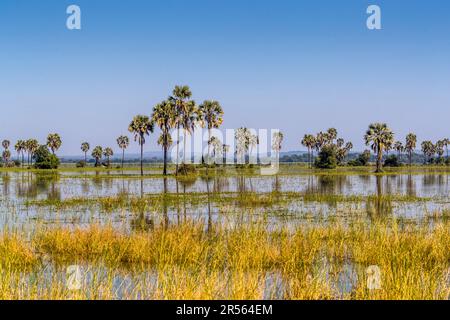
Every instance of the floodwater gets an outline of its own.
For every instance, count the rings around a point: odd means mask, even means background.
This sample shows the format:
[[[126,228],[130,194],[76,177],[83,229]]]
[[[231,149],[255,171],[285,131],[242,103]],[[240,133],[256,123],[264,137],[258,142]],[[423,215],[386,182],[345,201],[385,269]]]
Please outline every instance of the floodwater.
[[[164,213],[154,209],[143,213],[148,219],[160,219],[163,213],[167,215],[166,219],[177,221],[180,217],[207,218],[213,221],[224,220],[231,222],[231,217],[239,216],[241,222],[246,220],[245,214],[262,215],[269,218],[275,224],[292,224],[303,219],[333,215],[352,217],[367,214],[391,214],[407,218],[420,218],[424,215],[450,210],[450,190],[449,175],[440,173],[414,174],[405,174],[378,176],[365,174],[339,175],[297,175],[293,174],[276,176],[218,176],[211,178],[200,177],[178,181],[174,178],[149,177],[142,179],[133,172],[124,172],[122,177],[120,172],[102,172],[81,173],[65,172],[60,173],[0,172],[0,229],[13,226],[22,228],[25,224],[31,227],[37,222],[47,224],[88,224],[94,222],[109,222],[133,224],[134,215],[126,210],[103,214],[100,208],[93,206],[82,206],[56,210],[50,206],[35,207],[27,205],[30,201],[56,200],[61,201],[70,199],[107,197],[120,195],[143,196],[165,194],[179,195],[179,205],[166,207]],[[294,194],[287,203],[256,207],[237,206],[234,202],[217,204],[207,196],[200,203],[193,204],[188,200],[195,195],[225,195],[266,194],[274,192]],[[355,200],[344,200],[352,195]]]

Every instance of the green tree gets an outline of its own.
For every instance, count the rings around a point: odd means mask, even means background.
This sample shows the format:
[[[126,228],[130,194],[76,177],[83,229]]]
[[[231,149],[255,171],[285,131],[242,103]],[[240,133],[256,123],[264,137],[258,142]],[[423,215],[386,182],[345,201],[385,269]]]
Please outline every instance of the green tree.
[[[158,144],[163,148],[163,158],[164,163],[163,170],[163,175],[167,175],[167,156],[168,150],[172,143],[172,139],[170,134],[170,130],[177,124],[176,120],[177,116],[177,110],[174,101],[166,100],[156,105],[153,110],[151,121],[157,125],[162,132],[158,140]]]
[[[409,133],[406,137],[405,150],[408,154],[409,160],[409,164],[411,167],[412,163],[412,154],[414,150],[416,147],[417,140],[417,136],[413,133]]]
[[[100,162],[102,158],[103,154],[103,148],[100,146],[96,146],[93,150],[92,152],[92,156],[95,160],[95,167],[96,167],[100,166]]]
[[[376,172],[382,172],[382,160],[384,151],[388,150],[389,146],[392,145],[394,139],[394,135],[390,128],[384,123],[375,123],[370,125],[364,137],[366,145],[370,145],[372,150],[376,153],[377,158],[376,165]]]
[[[134,140],[138,142],[140,146],[140,162],[141,176],[143,176],[143,147],[146,141],[145,136],[147,136],[154,131],[154,127],[148,116],[142,115],[138,115],[133,118],[130,124],[128,129],[130,133],[134,133]]]
[[[332,169],[336,168],[337,164],[337,153],[336,146],[331,144],[322,147],[317,159],[316,158],[315,165],[316,167],[322,169]]]
[[[40,145],[36,150],[33,156],[35,160],[35,165],[34,163],[35,168],[40,169],[57,169],[60,163],[59,159],[53,154],[49,152],[47,145]]]
[[[61,147],[62,143],[62,141],[60,137],[57,133],[52,133],[54,134],[49,134],[47,138],[47,143],[48,149],[49,147],[53,154]]]
[[[124,161],[125,151],[129,145],[129,140],[128,136],[122,135],[117,138],[117,143],[119,147],[122,151],[122,160],[121,164],[123,170],[124,167]]]

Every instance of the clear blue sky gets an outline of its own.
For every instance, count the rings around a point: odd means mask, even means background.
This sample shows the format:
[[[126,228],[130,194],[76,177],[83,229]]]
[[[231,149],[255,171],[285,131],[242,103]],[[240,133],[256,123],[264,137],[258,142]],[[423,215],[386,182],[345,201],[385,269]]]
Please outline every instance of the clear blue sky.
[[[189,84],[196,100],[218,99],[225,109],[224,127],[280,128],[285,134],[284,150],[300,150],[299,142],[304,133],[320,131],[334,125],[344,139],[353,141],[356,151],[363,148],[362,136],[369,122],[387,121],[401,140],[410,130],[417,132],[419,139],[438,139],[450,135],[450,2],[445,0],[384,1],[344,0],[270,0],[153,0],[71,0],[0,0],[0,139],[38,138],[43,142],[48,132],[59,132],[65,142],[59,154],[71,155],[79,154],[79,143],[87,139],[92,145],[114,146],[116,136],[127,132],[127,126],[133,115],[140,113],[150,114],[153,105],[165,98],[176,84]],[[366,27],[366,9],[369,4],[378,4],[382,10],[382,31],[369,31]],[[66,7],[71,4],[80,5],[82,12],[82,31],[66,30]],[[149,141],[146,150],[158,150],[155,134]],[[134,143],[131,152],[138,151]]]

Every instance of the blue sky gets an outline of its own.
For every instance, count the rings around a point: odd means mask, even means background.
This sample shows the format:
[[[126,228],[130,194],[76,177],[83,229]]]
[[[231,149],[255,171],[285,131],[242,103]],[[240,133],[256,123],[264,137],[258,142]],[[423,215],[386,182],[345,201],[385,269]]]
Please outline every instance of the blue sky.
[[[299,142],[303,134],[336,127],[342,137],[353,142],[356,150],[364,149],[362,137],[369,123],[379,121],[387,122],[401,140],[411,130],[417,133],[419,138],[436,140],[450,135],[450,2],[443,0],[387,1],[337,0],[192,0],[188,1],[176,0],[71,0],[1,0],[0,5],[0,89],[0,139],[38,138],[43,142],[48,132],[60,132],[64,143],[60,153],[67,155],[79,154],[79,143],[86,140],[93,145],[112,146],[116,149],[115,138],[126,131],[132,116],[139,113],[150,114],[153,105],[166,98],[177,83],[190,85],[197,103],[207,99],[219,99],[225,110],[224,128],[280,128],[285,134],[284,150],[300,150]],[[82,31],[69,31],[66,27],[66,7],[71,4],[80,5],[82,12]],[[366,28],[366,9],[369,4],[378,4],[382,11],[382,30],[372,32]],[[158,150],[155,134],[149,141],[146,150]],[[134,143],[130,152],[138,151]]]

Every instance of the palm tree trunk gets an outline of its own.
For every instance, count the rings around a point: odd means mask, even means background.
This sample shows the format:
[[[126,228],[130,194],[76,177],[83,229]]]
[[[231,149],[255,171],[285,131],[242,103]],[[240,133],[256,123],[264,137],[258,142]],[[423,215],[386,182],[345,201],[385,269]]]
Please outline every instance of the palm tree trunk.
[[[140,144],[141,146],[140,162],[141,176],[143,176],[143,145],[142,140]]]
[[[311,165],[311,149],[312,148],[308,147],[308,158],[309,168],[313,167]]]
[[[185,128],[184,130],[184,138],[183,145],[184,143],[183,152],[183,163],[186,164],[186,142],[187,132]]]
[[[85,152],[85,165],[87,165],[87,152]]]
[[[167,141],[164,141],[164,145],[163,150],[164,148],[164,153],[163,158],[164,156],[163,174],[165,177],[167,174]],[[167,140],[167,138],[164,139]]]
[[[382,156],[382,152],[379,148],[378,150],[377,157],[376,172],[381,172],[381,168]]]
[[[178,175],[178,171],[179,165],[178,166],[179,160],[179,147],[180,131],[180,126],[178,123],[177,128],[177,145],[176,149],[177,153],[176,158],[176,170],[175,174]]]
[[[123,150],[122,157],[122,171],[124,168],[124,155],[125,149],[121,149]]]

